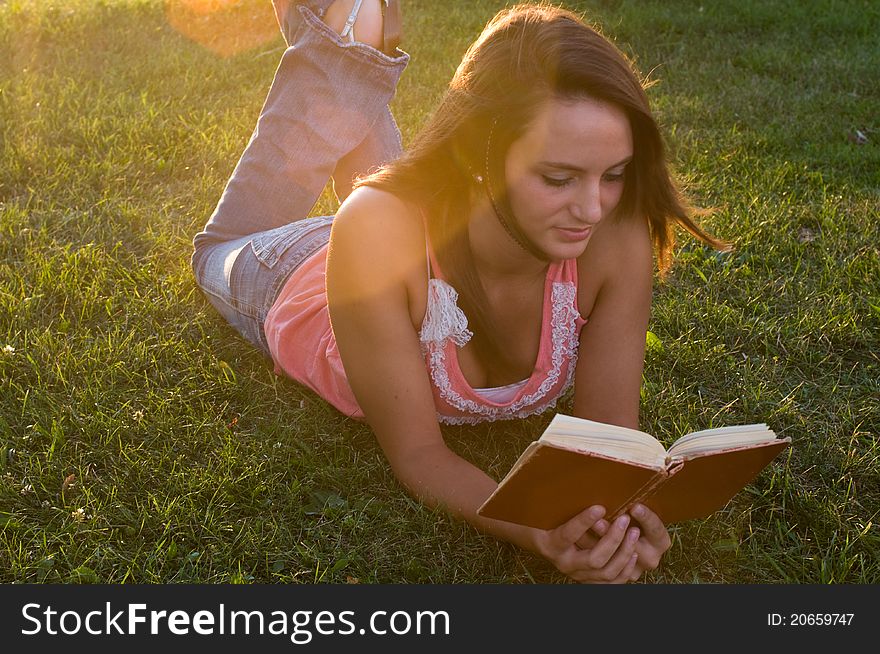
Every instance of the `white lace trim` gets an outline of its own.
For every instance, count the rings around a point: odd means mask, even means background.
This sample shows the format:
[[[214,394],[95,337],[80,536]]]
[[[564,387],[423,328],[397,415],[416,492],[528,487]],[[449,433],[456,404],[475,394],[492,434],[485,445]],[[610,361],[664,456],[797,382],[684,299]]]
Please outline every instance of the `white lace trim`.
[[[429,280],[428,289],[427,309],[420,333],[420,340],[422,344],[433,343],[442,348],[446,343],[447,339],[452,340],[457,346],[462,347],[469,342],[473,334],[468,328],[467,318],[461,309],[457,306],[458,293],[452,286],[440,279],[434,278]]]
[[[558,399],[572,384],[576,367],[578,347],[577,330],[576,285],[570,282],[553,282],[552,290],[551,340],[552,344],[551,367],[546,377],[535,391],[506,406],[488,406],[463,397],[453,388],[448,375],[445,350],[446,340],[450,338],[460,346],[470,340],[472,333],[467,328],[467,319],[456,304],[457,292],[442,280],[431,279],[437,286],[449,289],[442,292],[438,290],[430,294],[425,322],[421,331],[422,350],[428,358],[431,376],[442,398],[451,406],[472,416],[446,416],[438,413],[438,420],[445,424],[474,424],[482,422],[525,417],[536,414],[555,406]],[[559,393],[550,398],[545,398],[559,380],[566,360],[568,365],[565,381]],[[464,343],[458,343],[464,337]]]

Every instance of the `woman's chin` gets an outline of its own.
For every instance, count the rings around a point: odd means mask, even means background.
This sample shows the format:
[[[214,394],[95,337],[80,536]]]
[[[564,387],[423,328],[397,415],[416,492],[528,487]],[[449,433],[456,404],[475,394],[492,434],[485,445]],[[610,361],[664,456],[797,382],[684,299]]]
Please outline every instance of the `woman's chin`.
[[[545,251],[552,260],[562,260],[578,258],[585,250],[589,241],[593,231],[591,227],[580,229],[567,229],[555,227],[550,230],[550,237],[552,238],[547,239]]]
[[[572,242],[562,242],[556,241],[548,244],[544,250],[550,260],[555,261],[561,261],[579,258],[585,251],[589,240],[589,236],[582,241]]]

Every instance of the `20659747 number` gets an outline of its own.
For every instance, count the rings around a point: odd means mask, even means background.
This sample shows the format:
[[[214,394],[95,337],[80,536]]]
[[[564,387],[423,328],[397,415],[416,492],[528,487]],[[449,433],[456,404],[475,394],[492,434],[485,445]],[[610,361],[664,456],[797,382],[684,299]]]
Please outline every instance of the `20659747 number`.
[[[767,616],[769,626],[851,626],[854,617],[854,613],[792,613],[788,614],[770,613]]]

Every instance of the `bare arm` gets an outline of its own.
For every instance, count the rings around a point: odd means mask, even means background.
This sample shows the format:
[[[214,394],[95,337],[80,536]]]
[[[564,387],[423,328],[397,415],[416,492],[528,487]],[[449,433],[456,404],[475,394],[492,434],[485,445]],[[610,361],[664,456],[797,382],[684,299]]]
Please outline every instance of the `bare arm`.
[[[588,322],[582,331],[575,382],[574,412],[578,417],[639,429],[640,389],[652,292],[653,264],[651,244],[646,224],[633,221],[619,224],[609,223],[597,232],[579,263],[581,279],[599,279],[599,286]],[[640,504],[630,512],[635,524],[637,562],[629,578],[635,581],[644,571],[656,568],[663,554],[672,544],[665,526],[653,512]],[[578,545],[586,549],[594,547],[609,531],[608,521],[598,520],[590,533],[579,539]]]
[[[413,495],[428,506],[441,506],[485,532],[525,545],[523,530],[507,523],[481,518],[475,511],[496,487],[496,481],[446,447],[438,423],[431,389],[410,305],[418,288],[427,286],[423,231],[406,206],[397,199],[374,189],[360,189],[341,209],[334,223],[327,269],[327,288],[332,325],[349,383],[397,478]]]
[[[640,388],[644,362],[645,344],[652,292],[653,265],[651,244],[646,224],[632,222],[602,224],[579,261],[580,286],[587,284],[599,285],[589,318],[581,333],[575,382],[574,413],[579,417],[638,429]]]

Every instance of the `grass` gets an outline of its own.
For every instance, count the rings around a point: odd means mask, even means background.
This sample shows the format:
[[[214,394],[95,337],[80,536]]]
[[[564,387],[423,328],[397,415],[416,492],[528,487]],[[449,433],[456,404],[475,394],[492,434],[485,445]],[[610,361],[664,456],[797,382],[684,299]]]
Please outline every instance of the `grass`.
[[[367,427],[345,419],[307,390],[273,374],[271,365],[223,325],[194,286],[189,270],[190,239],[209,215],[253,126],[282,48],[281,37],[265,30],[268,3],[238,2],[231,24],[238,36],[197,44],[172,27],[160,0],[0,1],[0,582],[530,583],[563,581],[547,564],[409,499],[395,480]],[[715,209],[703,224],[737,246],[731,254],[717,254],[683,237],[672,273],[656,290],[643,392],[643,428],[670,441],[687,430],[761,420],[794,441],[789,454],[711,518],[673,526],[674,546],[648,581],[665,583],[880,583],[880,76],[880,7],[858,0],[678,2],[608,0],[566,3],[602,27],[655,83],[649,93],[667,136],[674,168],[697,204]],[[393,105],[407,142],[423,122],[469,41],[503,1],[407,2],[407,48],[414,57]],[[500,478],[549,415],[520,422],[444,430],[451,446]],[[847,138],[857,130],[869,138],[862,146]],[[315,211],[334,210],[328,195]],[[214,22],[202,34],[224,34]]]

